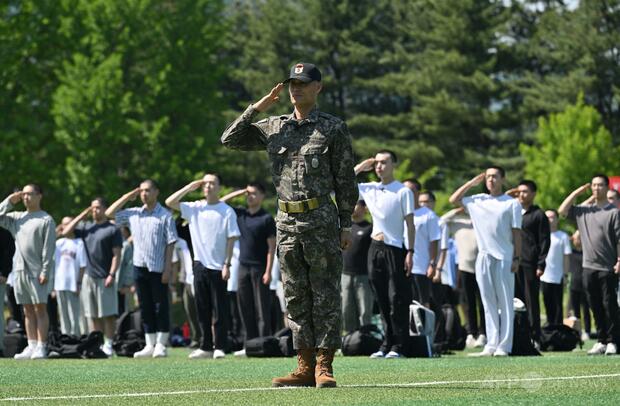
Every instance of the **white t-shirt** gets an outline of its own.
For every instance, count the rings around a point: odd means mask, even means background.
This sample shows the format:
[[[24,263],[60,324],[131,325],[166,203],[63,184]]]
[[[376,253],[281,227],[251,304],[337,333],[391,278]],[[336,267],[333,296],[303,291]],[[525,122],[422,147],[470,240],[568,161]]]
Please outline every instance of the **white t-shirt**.
[[[440,240],[441,236],[441,231],[439,225],[439,218],[432,210],[426,207],[420,207],[414,211],[415,243],[413,258],[413,263],[412,274],[426,275],[427,270],[430,263],[430,246],[431,242]],[[410,246],[406,233],[404,237],[406,243],[408,249]]]
[[[373,220],[372,237],[383,232],[385,244],[399,248],[403,248],[404,222],[405,216],[414,213],[414,200],[413,193],[400,182],[394,181],[386,185],[376,182],[362,183],[358,185],[360,198],[364,200]]]
[[[193,273],[193,262],[191,257],[191,253],[188,246],[187,242],[183,238],[178,237],[173,252],[172,263],[180,262],[180,267],[179,271],[185,275],[185,279],[180,281],[182,283],[193,285],[194,274]]]
[[[190,233],[194,251],[194,259],[201,262],[204,267],[213,270],[221,270],[223,268],[226,257],[226,246],[228,238],[239,237],[240,233],[237,222],[237,217],[235,212],[228,204],[219,201],[217,204],[210,205],[204,200],[192,202],[181,202],[180,207],[182,217],[189,222]]]
[[[558,230],[550,234],[550,247],[546,259],[546,265],[545,270],[540,279],[543,282],[548,283],[559,284],[561,283],[564,271],[564,256],[572,254],[572,250],[568,234],[562,231]]]
[[[491,196],[490,194],[482,193],[463,198],[462,203],[469,214],[472,220],[478,245],[479,252],[490,255],[499,260],[511,260],[514,254],[513,250],[512,229],[521,229],[522,223],[522,207],[516,199],[504,194],[497,196]]]
[[[82,239],[77,239],[61,238],[56,241],[55,264],[54,290],[59,291],[68,291],[77,292],[80,272],[80,268],[85,268],[87,265],[87,260]]]

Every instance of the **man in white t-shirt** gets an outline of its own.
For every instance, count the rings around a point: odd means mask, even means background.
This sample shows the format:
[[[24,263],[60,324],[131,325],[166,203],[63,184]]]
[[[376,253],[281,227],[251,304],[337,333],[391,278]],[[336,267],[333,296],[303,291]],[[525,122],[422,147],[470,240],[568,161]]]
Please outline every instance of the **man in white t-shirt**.
[[[563,323],[562,301],[563,293],[563,276],[568,273],[568,269],[572,250],[568,234],[562,231],[558,230],[558,212],[555,210],[547,210],[545,214],[549,220],[551,233],[550,238],[550,247],[546,259],[546,264],[545,271],[540,278],[544,304],[546,311],[548,324],[559,325]]]
[[[79,289],[84,272],[87,265],[87,259],[82,239],[76,239],[72,231],[65,237],[56,240],[54,289],[56,294],[60,316],[61,333],[81,336],[80,321],[81,317],[80,306],[80,294]],[[72,217],[63,217],[58,234],[63,234],[63,228],[73,221]]]
[[[194,254],[194,277],[195,297],[202,337],[201,346],[190,354],[189,358],[223,358],[228,344],[227,336],[229,317],[229,304],[227,292],[227,282],[230,276],[234,242],[239,238],[240,234],[237,223],[237,217],[232,207],[220,201],[219,196],[221,180],[218,174],[208,173],[201,180],[193,181],[167,198],[166,203],[170,208],[181,211],[181,216],[188,221]],[[180,202],[185,195],[202,187],[205,199],[192,202]]]
[[[435,277],[439,245],[441,234],[438,217],[433,210],[426,205],[419,205],[418,199],[416,195],[419,191],[419,187],[414,180],[405,180],[404,185],[412,191],[416,205],[414,213],[415,239],[412,274],[411,273],[412,295],[413,299],[431,309],[431,298],[433,289],[432,282]],[[412,248],[405,234],[404,240],[406,248]]]
[[[409,333],[408,311],[411,300],[411,292],[408,278],[413,265],[413,249],[409,248],[405,250],[403,237],[406,223],[408,240],[415,242],[415,230],[413,217],[414,207],[414,194],[400,182],[395,180],[393,172],[397,159],[393,151],[384,150],[378,152],[374,158],[370,158],[355,166],[355,174],[374,169],[381,182],[359,183],[359,198],[364,200],[373,219],[372,240],[368,254],[369,280],[379,306],[385,334],[385,338],[379,351],[370,356],[374,358],[397,358],[402,357],[407,345]]]
[[[505,171],[501,167],[493,166],[469,181],[454,192],[450,198],[452,204],[463,206],[470,215],[473,223],[479,250],[476,261],[476,276],[484,306],[487,335],[488,340],[482,352],[474,354],[480,356],[508,356],[512,350],[514,327],[514,309],[513,304],[515,277],[514,272],[518,271],[521,248],[522,207],[517,200],[503,193],[502,186],[505,180]],[[468,190],[484,182],[489,192],[464,197]]]

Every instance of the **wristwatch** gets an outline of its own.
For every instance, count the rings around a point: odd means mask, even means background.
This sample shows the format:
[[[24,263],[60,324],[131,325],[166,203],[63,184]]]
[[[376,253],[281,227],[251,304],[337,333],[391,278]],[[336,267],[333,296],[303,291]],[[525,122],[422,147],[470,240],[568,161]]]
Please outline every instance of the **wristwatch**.
[[[352,228],[350,227],[343,227],[342,229],[341,227],[341,232],[351,232],[352,230]]]
[[[225,265],[229,267],[232,265],[231,262],[225,262],[224,266]]]

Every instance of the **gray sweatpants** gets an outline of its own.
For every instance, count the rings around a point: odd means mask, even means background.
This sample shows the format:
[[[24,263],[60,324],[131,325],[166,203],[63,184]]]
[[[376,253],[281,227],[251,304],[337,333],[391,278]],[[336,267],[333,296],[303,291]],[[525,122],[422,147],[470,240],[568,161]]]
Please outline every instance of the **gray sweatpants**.
[[[64,334],[81,335],[80,318],[81,318],[80,305],[80,295],[71,291],[57,291],[58,311],[59,310],[61,331]]]
[[[371,323],[373,306],[373,294],[370,287],[369,280],[367,275],[355,275],[341,274],[341,281],[342,312],[343,316],[343,327],[346,333],[349,333],[356,330],[362,325],[366,325]]]

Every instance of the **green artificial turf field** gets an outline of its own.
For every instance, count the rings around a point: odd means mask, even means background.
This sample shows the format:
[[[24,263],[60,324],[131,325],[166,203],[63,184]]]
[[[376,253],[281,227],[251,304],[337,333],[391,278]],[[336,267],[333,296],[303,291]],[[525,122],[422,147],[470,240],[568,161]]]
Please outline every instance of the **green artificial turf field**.
[[[270,379],[291,369],[295,363],[294,358],[255,359],[228,357],[222,360],[188,360],[186,349],[173,349],[167,359],[143,360],[116,358],[105,360],[69,360],[15,361],[11,359],[0,359],[0,403],[13,403],[20,399],[27,404],[236,404],[280,404],[284,405],[351,404],[369,405],[423,403],[455,404],[524,403],[580,405],[601,404],[620,405],[620,356],[586,356],[585,350],[593,345],[591,340],[584,349],[568,353],[545,353],[543,357],[471,358],[463,352],[436,359],[371,360],[365,357],[337,357],[334,364],[339,389],[270,389]]]

